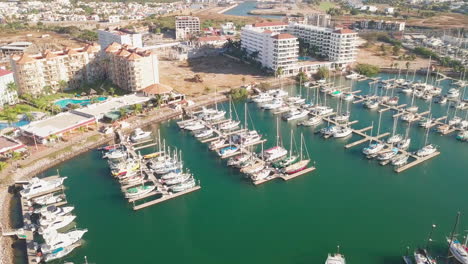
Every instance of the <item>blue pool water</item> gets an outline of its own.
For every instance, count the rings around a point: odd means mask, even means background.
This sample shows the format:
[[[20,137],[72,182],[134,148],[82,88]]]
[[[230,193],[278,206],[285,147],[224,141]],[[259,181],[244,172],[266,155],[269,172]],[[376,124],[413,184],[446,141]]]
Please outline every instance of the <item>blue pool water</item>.
[[[53,103],[56,105],[60,106],[61,108],[65,108],[67,105],[72,104],[80,104],[81,106],[85,106],[91,103],[91,100],[89,99],[63,99]],[[103,101],[107,99],[107,97],[97,97],[98,101]]]
[[[26,125],[30,123],[30,121],[26,119],[22,119],[24,120],[21,120],[17,122],[11,124],[11,125],[7,123],[0,123],[0,130],[1,130],[8,127],[18,127]]]
[[[313,60],[313,58],[308,56],[299,56],[298,59],[300,61],[304,61]]]

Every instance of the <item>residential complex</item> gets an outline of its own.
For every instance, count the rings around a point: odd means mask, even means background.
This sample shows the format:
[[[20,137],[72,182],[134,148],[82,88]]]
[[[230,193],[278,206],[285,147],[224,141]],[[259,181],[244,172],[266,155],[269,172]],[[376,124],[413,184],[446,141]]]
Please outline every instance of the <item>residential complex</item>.
[[[356,49],[357,33],[348,29],[340,29],[336,30],[329,28],[303,24],[294,23],[288,24],[280,22],[265,22],[246,26],[242,29],[241,36],[241,42],[242,48],[245,48],[249,54],[254,56],[263,66],[274,71],[281,67],[284,75],[291,75],[296,74],[300,71],[311,72],[322,66],[328,67],[332,66],[342,68],[352,64],[356,59]],[[315,47],[319,55],[328,58],[328,62],[323,62],[299,61],[299,43],[298,39],[303,39],[305,43]]]
[[[354,25],[355,28],[366,29],[378,30],[395,31],[404,31],[405,29],[405,22],[401,21],[386,21],[382,20],[378,21],[370,20],[363,20],[361,21],[356,21]]]
[[[186,16],[177,16],[176,18],[175,27],[175,31],[176,39],[183,40],[187,39],[190,35],[197,34],[200,32],[200,21],[198,17]]]
[[[93,82],[103,77],[104,70],[98,57],[100,49],[99,45],[95,43],[79,48],[68,48],[58,51],[46,51],[42,53],[34,55],[23,54],[20,56],[16,55],[11,57],[11,64],[18,90],[20,94],[42,94],[46,86],[51,92],[66,88],[74,88],[78,87],[85,82]],[[63,85],[64,81],[66,85]]]
[[[10,84],[14,84],[14,77],[13,72],[4,69],[0,69],[0,107],[4,107],[3,106],[8,104],[9,105],[15,104],[17,101],[17,94],[16,90],[12,90],[9,86]]]
[[[105,51],[108,63],[107,67],[108,76],[112,82],[121,88],[130,91],[139,91],[151,85],[159,83],[159,77],[158,60],[157,55],[150,51],[146,51],[139,48],[132,47],[127,45],[121,45],[117,43],[113,43],[107,47]]]
[[[139,48],[143,47],[142,40],[142,34],[131,32],[127,30],[120,29],[116,29],[112,30],[110,29],[108,30],[98,30],[98,37],[99,43],[102,51],[108,47],[111,44],[115,42],[119,44],[126,45],[130,45],[134,47]]]

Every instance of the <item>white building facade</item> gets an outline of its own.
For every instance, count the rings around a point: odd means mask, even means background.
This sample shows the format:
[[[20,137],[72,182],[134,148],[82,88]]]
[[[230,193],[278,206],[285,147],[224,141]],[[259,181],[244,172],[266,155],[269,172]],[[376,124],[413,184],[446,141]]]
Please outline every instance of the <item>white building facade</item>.
[[[175,29],[176,39],[180,40],[184,40],[188,38],[191,35],[195,35],[199,33],[200,31],[200,21],[198,17],[186,16],[177,16],[176,18],[175,25]]]
[[[142,34],[137,33],[133,33],[120,30],[98,30],[98,41],[101,47],[101,50],[105,50],[109,45],[115,42],[122,45],[129,45],[133,47],[139,48],[143,48]]]
[[[15,83],[14,79],[14,75],[13,72],[7,70],[1,69],[0,70],[0,107],[2,107],[6,105],[12,105],[16,103],[18,98],[17,93],[15,90],[10,90],[8,87],[10,83]]]

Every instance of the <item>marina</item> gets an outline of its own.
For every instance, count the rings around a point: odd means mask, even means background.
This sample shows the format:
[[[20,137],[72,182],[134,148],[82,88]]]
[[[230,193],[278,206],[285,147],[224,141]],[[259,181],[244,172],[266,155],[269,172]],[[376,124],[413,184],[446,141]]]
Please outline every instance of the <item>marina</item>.
[[[91,151],[57,167],[67,178],[67,197],[75,203],[80,225],[103,233],[89,232],[86,236],[86,243],[66,260],[81,263],[84,256],[91,256],[96,263],[126,263],[135,258],[127,252],[153,251],[156,246],[160,261],[207,263],[215,261],[227,263],[259,263],[267,261],[271,263],[287,263],[294,262],[323,263],[339,242],[348,261],[358,260],[363,264],[401,263],[401,255],[408,244],[413,251],[427,236],[428,226],[436,222],[439,230],[435,232],[431,253],[440,256],[446,254],[447,246],[443,239],[454,223],[451,214],[466,204],[462,197],[466,183],[464,160],[467,154],[465,144],[455,138],[455,133],[443,136],[430,130],[428,141],[437,146],[441,154],[436,158],[430,157],[395,177],[394,170],[367,159],[361,153],[360,147],[369,142],[368,138],[360,145],[345,149],[346,145],[365,138],[356,133],[346,139],[325,140],[316,132],[319,127],[296,126],[301,120],[288,122],[279,120],[279,129],[285,148],[289,149],[289,135],[292,128],[297,136],[303,133],[308,150],[317,167],[311,176],[300,176],[291,181],[280,179],[256,186],[237,169],[226,167],[226,159],[222,159],[206,146],[214,140],[204,143],[190,132],[180,130],[176,121],[169,121],[142,129],[155,132],[159,130],[167,145],[177,147],[183,154],[184,165],[203,183],[203,189],[133,213],[133,203],[123,202],[121,184],[110,179],[108,164],[101,159],[101,151]],[[265,144],[274,145],[276,138],[276,116],[268,111],[259,110],[255,104],[247,104],[248,112]],[[379,112],[366,109],[360,104],[350,104],[350,121],[355,121],[352,128],[368,136],[376,137]],[[423,145],[426,131],[413,123],[408,133],[412,139],[410,151],[418,149]],[[394,110],[382,111],[380,135],[392,132]],[[434,104],[432,111],[433,118],[446,116],[447,107]],[[140,239],[153,239],[151,245],[136,243],[122,244],[122,240],[134,239],[137,234]],[[143,157],[160,151],[156,145],[135,152]],[[404,135],[409,124],[398,120],[396,133]],[[244,101],[234,103],[239,116],[243,117]],[[154,256],[142,254],[137,258],[142,262],[151,262]],[[353,88],[367,94],[365,81]],[[424,101],[417,101],[421,113],[428,111]],[[400,104],[410,105],[410,97],[400,96]],[[375,244],[375,234],[385,235],[385,241]],[[108,252],[97,249],[98,244],[115,249]],[[233,251],[242,251],[242,255],[226,258]],[[270,243],[265,240],[274,241],[279,236],[283,237],[282,243]],[[229,106],[225,103],[217,105],[219,109],[227,110]],[[154,241],[154,237],[172,237],[169,241],[161,239]],[[294,221],[287,229],[277,227]],[[248,233],[263,234],[244,239]],[[277,247],[283,254],[270,254]],[[461,221],[461,228],[467,229],[466,221]],[[331,98],[330,105],[336,105],[336,99]],[[253,221],[261,221],[263,225],[253,225]],[[326,126],[329,121],[323,121],[320,127]],[[86,166],[86,173],[77,173]],[[383,141],[390,135],[377,138]],[[45,174],[54,174],[55,168]],[[436,197],[430,193],[440,193]],[[452,107],[449,119],[453,116]]]

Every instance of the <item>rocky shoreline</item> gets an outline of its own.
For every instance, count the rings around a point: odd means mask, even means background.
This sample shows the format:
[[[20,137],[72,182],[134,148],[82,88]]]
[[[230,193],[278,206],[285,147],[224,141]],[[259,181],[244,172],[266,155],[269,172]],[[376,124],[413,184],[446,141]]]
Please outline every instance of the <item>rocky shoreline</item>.
[[[9,193],[8,189],[15,181],[28,179],[53,167],[61,163],[105,144],[109,144],[114,139],[113,135],[105,135],[96,131],[92,131],[83,135],[77,139],[62,143],[55,148],[55,152],[71,147],[70,150],[52,158],[45,157],[34,160],[30,160],[28,166],[11,170],[11,166],[0,174],[0,178],[5,178],[9,174],[13,174],[8,182],[0,186],[0,231],[8,230],[12,228],[12,224],[10,220],[11,204],[13,194]],[[169,108],[163,108],[149,112],[145,114],[132,117],[125,121],[131,125],[125,129],[126,133],[138,127],[142,127],[154,123],[162,122],[180,116],[182,111]],[[0,264],[12,264],[14,259],[14,254],[12,246],[13,238],[0,236]],[[191,106],[188,110],[227,100],[227,96],[223,94],[219,94],[216,96],[209,94],[194,99],[195,105]],[[92,141],[87,140],[91,137],[97,135],[101,136],[98,140]]]

